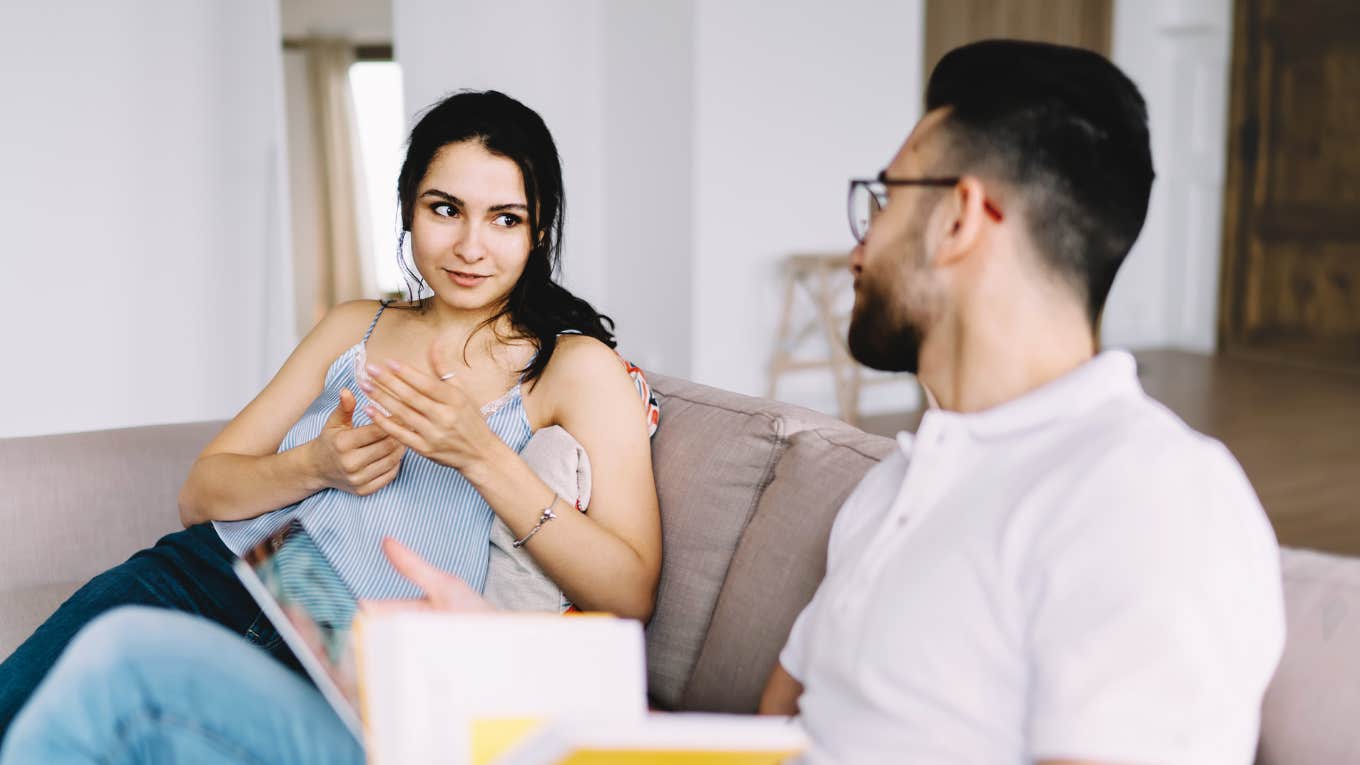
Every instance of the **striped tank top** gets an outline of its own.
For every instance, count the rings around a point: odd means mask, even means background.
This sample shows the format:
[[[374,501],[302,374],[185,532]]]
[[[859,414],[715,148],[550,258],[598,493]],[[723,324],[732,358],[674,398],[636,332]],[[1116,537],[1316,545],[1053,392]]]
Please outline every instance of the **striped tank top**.
[[[324,489],[294,504],[248,520],[213,522],[224,544],[238,556],[293,520],[297,522],[337,571],[354,596],[363,599],[403,599],[420,597],[420,590],[396,572],[381,552],[381,539],[391,535],[441,569],[458,576],[479,592],[484,588],[489,558],[489,537],[495,513],[481,495],[456,469],[436,463],[407,449],[395,480],[371,495],[359,496],[336,489]],[[344,352],[328,367],[323,390],[286,435],[279,448],[280,453],[316,438],[333,410],[339,405],[340,390],[348,387],[358,400],[354,420],[356,427],[372,422],[363,411],[368,402],[355,377],[356,361],[362,364],[367,342],[386,305],[382,305],[361,341]],[[532,435],[519,384],[481,410],[494,433],[518,454]]]

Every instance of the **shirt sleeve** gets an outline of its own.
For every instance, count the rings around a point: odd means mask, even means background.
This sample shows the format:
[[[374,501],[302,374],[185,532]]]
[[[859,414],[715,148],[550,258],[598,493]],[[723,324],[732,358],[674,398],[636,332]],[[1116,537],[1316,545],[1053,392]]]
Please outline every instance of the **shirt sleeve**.
[[[1083,759],[1118,762],[1201,763],[1251,762],[1256,747],[1261,699],[1283,649],[1283,608],[1277,546],[1264,513],[1238,465],[1220,444],[1196,442],[1132,460],[1127,453],[1090,472],[1032,538],[1029,558],[1018,577],[1024,617],[1030,687],[1027,726],[1030,759]]]

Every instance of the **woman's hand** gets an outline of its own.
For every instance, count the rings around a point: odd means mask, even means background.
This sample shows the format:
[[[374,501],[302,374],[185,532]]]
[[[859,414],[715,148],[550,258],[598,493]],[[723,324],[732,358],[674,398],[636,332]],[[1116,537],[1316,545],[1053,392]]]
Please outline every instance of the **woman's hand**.
[[[353,415],[357,403],[354,394],[347,389],[342,389],[339,404],[326,421],[318,437],[310,443],[313,463],[325,486],[362,496],[374,493],[396,478],[404,451],[403,445],[375,424],[353,427]]]
[[[361,387],[373,403],[364,410],[383,431],[407,447],[435,462],[461,470],[493,453],[504,444],[489,427],[478,405],[466,392],[455,376],[442,374],[442,365],[432,344],[430,351],[431,365],[440,380],[391,360],[384,365],[370,364],[365,368],[372,381],[361,381]]]

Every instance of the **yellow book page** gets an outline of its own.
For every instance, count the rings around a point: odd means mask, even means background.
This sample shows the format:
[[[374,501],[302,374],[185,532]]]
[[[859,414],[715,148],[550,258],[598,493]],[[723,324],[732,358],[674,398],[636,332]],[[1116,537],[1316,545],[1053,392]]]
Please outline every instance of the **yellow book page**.
[[[744,752],[701,750],[686,751],[678,750],[667,751],[643,750],[580,750],[566,757],[557,765],[777,765],[798,754],[796,750],[777,752]]]
[[[472,765],[489,765],[540,726],[543,721],[538,718],[478,719],[472,723],[471,738],[472,755],[471,760]]]

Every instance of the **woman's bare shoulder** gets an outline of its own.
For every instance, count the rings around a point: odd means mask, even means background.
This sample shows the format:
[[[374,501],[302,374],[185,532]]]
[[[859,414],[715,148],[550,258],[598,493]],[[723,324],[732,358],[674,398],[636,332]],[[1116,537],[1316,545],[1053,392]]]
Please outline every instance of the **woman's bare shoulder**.
[[[593,374],[616,371],[623,372],[627,370],[616,351],[599,339],[584,335],[569,334],[559,336],[553,353],[544,372],[545,379],[548,375],[577,379],[588,378]]]
[[[350,343],[356,342],[361,339],[363,334],[378,312],[382,304],[378,300],[359,299],[342,302],[330,308],[310,334],[340,337],[350,337],[359,334]]]

